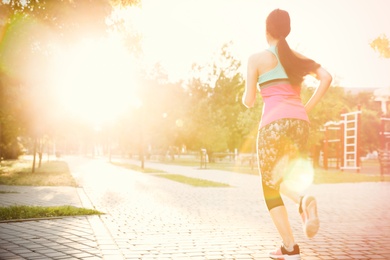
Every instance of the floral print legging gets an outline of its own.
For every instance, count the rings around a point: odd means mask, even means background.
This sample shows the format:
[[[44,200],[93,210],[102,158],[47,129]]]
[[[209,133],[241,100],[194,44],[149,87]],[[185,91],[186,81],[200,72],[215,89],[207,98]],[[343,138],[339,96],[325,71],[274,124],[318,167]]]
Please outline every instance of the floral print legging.
[[[267,206],[269,210],[278,206],[284,205],[279,190],[280,183],[283,181],[283,167],[287,167],[286,163],[290,160],[301,156],[305,156],[307,152],[307,143],[309,132],[309,124],[307,121],[296,119],[279,119],[261,128],[258,133],[257,144],[258,163],[261,176],[264,196]]]

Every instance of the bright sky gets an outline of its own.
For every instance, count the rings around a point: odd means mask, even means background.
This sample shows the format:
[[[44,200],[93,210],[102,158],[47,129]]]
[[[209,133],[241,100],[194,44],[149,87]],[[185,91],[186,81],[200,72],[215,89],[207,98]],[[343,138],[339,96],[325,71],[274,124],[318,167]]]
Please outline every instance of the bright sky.
[[[250,54],[267,48],[267,43],[265,39],[265,20],[270,11],[276,8],[280,8],[289,11],[292,22],[292,31],[287,39],[290,47],[315,60],[329,70],[338,81],[341,86],[348,87],[365,87],[373,88],[390,87],[390,59],[383,59],[368,45],[371,41],[382,34],[386,34],[390,39],[390,1],[386,0],[365,1],[347,0],[232,0],[143,0],[141,18],[140,22],[144,36],[144,48],[147,60],[151,63],[159,61],[167,70],[171,79],[185,78],[193,62],[204,64],[211,61],[213,54],[219,50],[224,43],[233,41],[235,55],[242,61],[244,73],[247,59]]]
[[[118,15],[129,20],[143,37],[142,46],[147,64],[153,65],[158,61],[165,68],[171,80],[187,79],[193,63],[204,65],[211,62],[224,43],[233,42],[233,52],[242,63],[242,72],[245,77],[247,57],[254,52],[261,51],[268,47],[265,37],[265,20],[268,14],[276,8],[286,9],[290,14],[292,22],[292,31],[287,39],[291,47],[321,64],[331,72],[340,86],[360,88],[379,88],[390,87],[390,59],[381,58],[368,44],[383,33],[390,38],[390,0],[363,1],[347,0],[182,0],[142,0],[142,9],[134,8],[118,11]],[[38,61],[33,59],[23,63],[24,68],[20,69],[13,60],[5,60],[10,70],[27,77],[29,82],[36,80],[56,87],[60,104],[68,112],[97,125],[113,122],[131,107],[139,107],[142,102],[137,95],[138,84],[134,75],[137,61],[130,54],[123,44],[120,35],[112,34],[105,39],[85,39],[71,48],[60,49],[54,54],[46,74],[36,73]],[[33,34],[46,27],[32,26],[25,21],[16,21],[18,26],[12,28],[23,31],[24,35]],[[18,46],[18,37],[5,37],[5,46]],[[11,52],[4,59],[14,59]]]

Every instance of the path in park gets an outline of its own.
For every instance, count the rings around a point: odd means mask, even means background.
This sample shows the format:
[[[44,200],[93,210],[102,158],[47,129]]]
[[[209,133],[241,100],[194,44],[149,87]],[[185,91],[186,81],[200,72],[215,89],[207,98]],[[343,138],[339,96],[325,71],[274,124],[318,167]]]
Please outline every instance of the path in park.
[[[0,191],[10,191],[15,193],[0,193],[0,204],[5,206],[17,204],[32,205],[72,205],[98,209],[107,214],[100,216],[88,216],[41,220],[0,223],[0,259],[268,259],[268,251],[274,249],[280,242],[262,199],[260,180],[259,176],[206,169],[201,170],[196,167],[187,167],[146,162],[147,167],[165,170],[166,172],[226,183],[232,187],[225,188],[206,188],[194,187],[164,179],[151,174],[144,174],[119,167],[108,163],[107,159],[66,158],[73,175],[79,184],[80,188],[66,187],[34,187],[0,186]],[[318,198],[321,229],[316,238],[309,240],[304,237],[299,217],[295,205],[286,203],[288,209],[297,241],[300,245],[303,259],[390,259],[390,183],[358,183],[354,184],[337,184],[313,185],[308,191]]]

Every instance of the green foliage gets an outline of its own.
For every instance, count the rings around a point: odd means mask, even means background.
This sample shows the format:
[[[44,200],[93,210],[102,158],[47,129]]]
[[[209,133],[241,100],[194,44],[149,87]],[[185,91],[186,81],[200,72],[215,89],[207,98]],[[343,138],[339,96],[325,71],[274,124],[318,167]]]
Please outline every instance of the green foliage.
[[[189,120],[187,115],[189,107],[187,94],[181,84],[181,82],[172,83],[167,80],[167,76],[161,67],[157,66],[148,74],[140,75],[139,84],[138,97],[142,104],[138,107],[131,107],[128,116],[125,120],[120,131],[124,131],[129,128],[133,130],[125,132],[122,139],[129,143],[133,142],[133,146],[143,147],[145,149],[150,145],[153,153],[162,153],[168,150],[170,146],[180,146],[183,142],[183,131],[188,128]]]
[[[340,87],[336,86],[331,86],[328,90],[322,99],[314,108],[309,114],[309,118],[311,125],[311,130],[309,140],[309,146],[317,145],[322,142],[324,137],[321,131],[324,127],[324,124],[330,121],[334,121],[336,122],[341,120],[340,114],[346,109],[344,89]],[[303,86],[301,95],[303,104],[306,103],[309,98],[311,97],[316,88]]]
[[[381,35],[372,41],[370,44],[371,47],[381,55],[379,56],[386,58],[390,58],[390,44],[389,40],[386,35]]]
[[[259,123],[261,116],[263,104],[262,99],[258,97],[254,107],[250,109],[245,108],[238,114],[237,119],[237,126],[240,131],[241,135],[241,143],[238,147],[239,151],[245,153],[254,152],[255,150],[256,141]]]
[[[88,37],[95,36],[102,36],[107,30],[106,19],[111,13],[114,6],[138,6],[142,2],[139,0],[58,0],[54,1],[50,0],[29,0],[25,1],[19,0],[8,0],[0,4],[0,11],[7,17],[9,22],[17,16],[29,17],[35,20],[39,21],[47,26],[57,33],[63,40],[68,41],[74,39],[81,33]]]
[[[191,127],[190,134],[192,142],[189,147],[193,149],[206,148],[211,156],[213,152],[223,152],[227,150],[232,151],[240,145],[242,141],[242,134],[237,119],[239,115],[245,109],[241,103],[244,81],[239,71],[241,64],[232,54],[230,50],[231,43],[223,46],[212,63],[204,66],[194,66],[193,78],[188,81],[187,88],[190,95],[190,103],[192,107],[191,116]]]
[[[227,148],[231,151],[236,148],[241,152],[253,152],[256,140],[258,125],[260,120],[263,103],[260,94],[254,108],[247,109],[240,103],[245,83],[242,77],[238,72],[240,65],[229,52],[229,44],[222,46],[221,51],[212,64],[202,66],[198,65],[193,65],[193,77],[188,81],[187,88],[190,95],[191,113],[188,113],[189,126],[186,130],[187,136],[186,143],[189,148],[195,150],[206,148],[212,152],[225,152]],[[354,94],[347,92],[341,86],[331,86],[323,98],[308,116],[311,122],[311,132],[309,138],[309,146],[317,149],[321,148],[324,135],[322,131],[324,124],[330,121],[341,121],[341,113],[356,111],[361,107],[363,109],[361,131],[363,152],[369,151],[378,145],[377,135],[372,135],[373,132],[377,133],[380,108],[378,103],[374,101],[371,92],[361,92]],[[301,96],[303,103],[307,102],[314,92],[316,88],[304,85],[301,90]]]
[[[7,159],[16,159],[21,153],[21,145],[18,139],[19,134],[21,133],[23,108],[22,110],[21,99],[18,98],[20,94],[20,90],[18,87],[18,82],[12,80],[6,75],[0,71],[0,158]]]

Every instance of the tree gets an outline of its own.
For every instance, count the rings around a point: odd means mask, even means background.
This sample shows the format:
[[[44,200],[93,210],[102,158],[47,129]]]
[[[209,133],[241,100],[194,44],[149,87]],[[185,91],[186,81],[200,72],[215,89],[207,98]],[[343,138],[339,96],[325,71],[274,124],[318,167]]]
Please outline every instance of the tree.
[[[245,109],[238,114],[237,121],[237,126],[240,131],[241,135],[241,143],[238,147],[240,152],[247,153],[251,152],[255,154],[256,141],[259,124],[261,118],[261,114],[263,105],[262,99],[259,97],[255,103],[255,106],[250,109]]]
[[[133,103],[129,108],[129,110],[118,125],[116,134],[123,144],[122,149],[131,154],[139,153],[141,159],[144,153],[147,157],[150,152],[156,155],[166,154],[169,149],[174,150],[185,142],[183,133],[188,121],[186,116],[188,104],[187,100],[188,96],[182,86],[182,82],[169,82],[167,75],[163,68],[158,64],[151,68],[143,68],[138,72],[137,85]]]
[[[312,149],[315,165],[318,165],[318,158],[324,137],[323,129],[326,122],[331,121],[338,122],[342,119],[340,114],[356,111],[360,109],[362,110],[361,119],[361,127],[360,131],[361,141],[361,153],[364,154],[372,151],[378,148],[379,142],[379,135],[378,131],[380,122],[380,104],[374,101],[372,92],[359,92],[355,94],[345,91],[345,89],[339,86],[331,86],[324,97],[309,115],[311,123],[311,133],[309,139],[309,144]],[[303,87],[302,92],[303,99],[306,100],[312,95],[314,88]]]
[[[213,75],[216,79],[212,94],[210,98],[210,101],[214,108],[216,110],[220,109],[223,115],[221,124],[228,129],[227,144],[230,151],[232,151],[240,146],[242,142],[242,135],[240,127],[239,129],[237,118],[240,112],[245,109],[241,102],[241,97],[243,93],[244,85],[244,80],[240,72],[241,63],[234,56],[230,50],[232,43],[223,45],[213,66]]]
[[[379,52],[380,56],[386,58],[390,58],[390,44],[389,40],[386,35],[381,35],[371,42],[370,45],[375,51]]]
[[[16,159],[20,155],[21,149],[20,145],[17,138],[18,138],[22,125],[23,117],[22,109],[23,107],[22,100],[17,97],[21,94],[20,82],[16,81],[9,77],[5,74],[0,71],[0,159]]]
[[[220,50],[213,59],[211,63],[204,65],[193,65],[193,73],[192,78],[188,81],[186,86],[190,99],[191,114],[189,114],[190,122],[188,132],[189,147],[195,149],[206,148],[209,154],[209,158],[211,161],[213,152],[226,152],[226,150],[232,151],[236,148],[240,147],[242,140],[241,130],[237,119],[240,113],[244,108],[241,102],[241,98],[244,83],[243,78],[239,71],[241,64],[234,56],[231,51],[232,42],[223,45]]]
[[[310,150],[313,161],[314,166],[318,167],[319,163],[320,155],[324,139],[324,132],[323,132],[325,123],[332,121],[337,122],[341,120],[340,114],[346,110],[345,99],[345,93],[343,88],[338,86],[331,86],[327,92],[318,104],[314,108],[309,114],[310,126],[310,134],[308,138],[308,147]],[[313,94],[315,90],[315,87],[309,86],[304,83],[301,88],[301,94],[302,102],[305,104]]]

